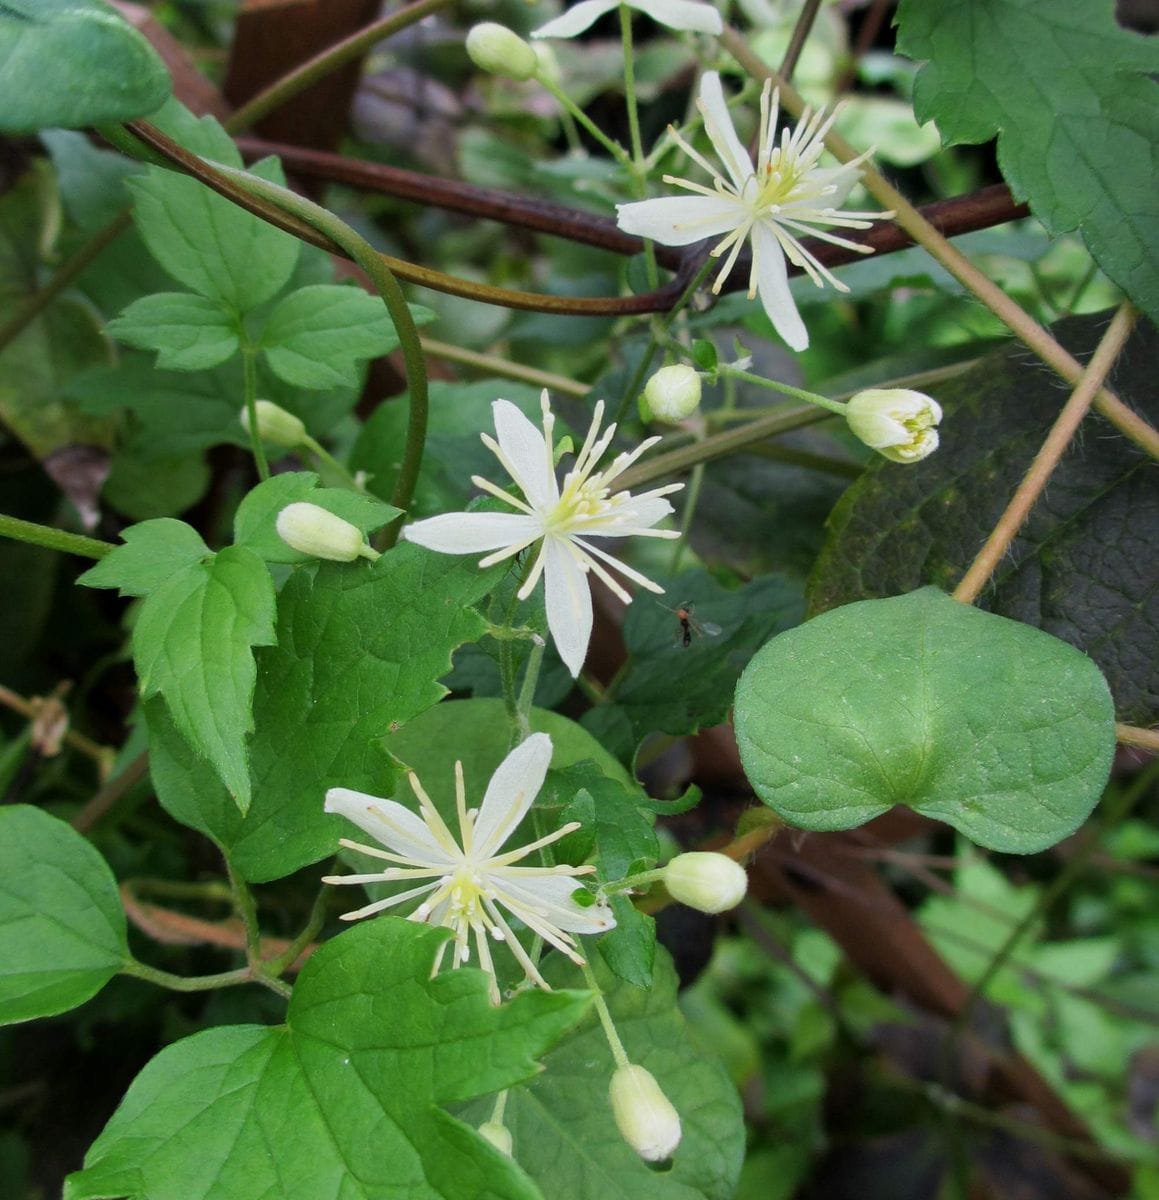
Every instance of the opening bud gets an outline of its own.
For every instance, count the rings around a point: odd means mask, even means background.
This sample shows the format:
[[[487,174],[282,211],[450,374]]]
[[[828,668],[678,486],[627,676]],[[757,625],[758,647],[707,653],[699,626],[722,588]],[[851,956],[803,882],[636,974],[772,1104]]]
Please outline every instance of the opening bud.
[[[466,48],[469,56],[478,68],[486,72],[522,81],[533,78],[538,73],[539,59],[534,48],[511,30],[497,23],[487,22],[474,26],[469,32],[466,39]]]
[[[258,432],[263,441],[291,450],[303,444],[308,438],[306,427],[300,419],[271,401],[257,400],[255,404]],[[252,432],[248,408],[242,408],[239,420],[247,432]]]
[[[357,527],[319,506],[308,502],[295,502],[282,509],[276,519],[277,534],[292,548],[309,556],[335,561],[350,562],[361,556],[376,560],[379,556],[367,543],[363,534]]]
[[[661,368],[652,375],[645,387],[641,403],[642,416],[674,424],[692,415],[700,405],[701,395],[701,380],[699,374],[688,365],[679,364]]]
[[[629,1064],[616,1069],[610,1084],[609,1095],[616,1124],[624,1140],[647,1162],[661,1163],[672,1157],[681,1139],[681,1125],[679,1115],[651,1073],[641,1066]]]
[[[920,392],[904,389],[868,389],[855,394],[846,407],[846,418],[853,433],[867,445],[893,461],[911,464],[925,458],[938,448],[939,438],[936,428],[942,417],[941,406],[930,397]]]
[[[743,867],[725,855],[712,852],[691,852],[679,855],[672,859],[664,869],[663,881],[670,895],[679,902],[705,913],[718,913],[731,909],[741,902],[747,890],[747,874]]]
[[[479,1134],[508,1158],[512,1158],[513,1142],[510,1130],[503,1123],[492,1120],[484,1123],[478,1129]]]

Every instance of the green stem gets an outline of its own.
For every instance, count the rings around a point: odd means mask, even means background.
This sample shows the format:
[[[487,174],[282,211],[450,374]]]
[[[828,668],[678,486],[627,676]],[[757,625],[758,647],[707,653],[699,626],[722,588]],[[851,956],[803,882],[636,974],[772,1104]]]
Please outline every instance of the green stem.
[[[631,1065],[625,1049],[616,1029],[601,988],[589,964],[585,961],[581,968],[585,981],[594,994],[596,1011],[608,1042],[616,1067],[621,1068]]]
[[[837,415],[844,416],[846,408],[845,404],[810,391],[792,386],[777,380],[770,379],[727,365],[719,367],[719,374],[736,379],[813,404]]]
[[[302,953],[315,939],[321,931],[325,923],[330,894],[328,889],[324,887],[318,892],[304,927],[281,954],[267,960],[262,964],[264,973],[274,977],[279,976],[295,963]]]
[[[84,557],[99,560],[117,547],[112,544],[6,515],[0,513],[0,536]]]
[[[269,480],[270,471],[260,432],[256,404],[256,353],[248,344],[243,346],[242,354],[243,370],[243,394],[251,445],[260,481]]]
[[[700,461],[692,469],[687,488],[684,494],[681,516],[680,537],[674,544],[670,570],[672,574],[678,573],[688,542],[688,537],[699,499],[706,465]]]
[[[121,973],[174,991],[185,992],[203,991],[255,982],[264,982],[255,976],[251,968],[247,967],[211,975],[189,977],[177,975],[148,966],[134,959],[130,959],[121,967]]]
[[[533,640],[528,658],[523,681],[516,704],[516,720],[520,741],[525,740],[531,733],[530,715],[546,645],[545,639],[537,635]]]
[[[520,713],[521,696],[516,694],[514,652],[513,642],[517,639],[511,636],[514,627],[514,619],[519,600],[519,591],[527,579],[535,560],[535,553],[527,553],[506,609],[502,625],[503,633],[498,639],[500,676],[506,710],[512,728],[511,741],[512,748],[530,732],[525,720],[521,720]],[[532,695],[536,685],[532,681]],[[528,666],[530,671],[531,663],[530,656]]]
[[[592,121],[582,109],[578,107],[554,81],[544,74],[538,74],[536,79],[563,107],[568,114],[612,155],[615,160],[631,172],[632,162],[630,155],[620,144],[609,137]]]
[[[215,169],[242,188],[317,229],[339,246],[366,272],[384,303],[398,334],[406,371],[409,401],[409,417],[402,464],[390,500],[395,507],[405,511],[410,505],[418,478],[425,444],[428,418],[428,391],[425,359],[417,329],[398,281],[383,259],[360,235],[327,210],[289,190],[237,169],[215,164]],[[385,529],[383,538],[384,548],[390,548],[397,539],[403,520],[401,516]]]
[[[235,909],[243,924],[245,933],[247,960],[251,970],[256,971],[261,967],[261,934],[256,905],[253,895],[244,879],[237,872],[227,856],[226,864],[232,897]]]
[[[365,487],[361,486],[351,472],[313,437],[306,436],[301,444],[308,449],[328,467],[349,489],[359,493],[365,493]]]
[[[619,13],[623,51],[625,94],[632,158],[632,175],[635,194],[639,200],[646,196],[646,168],[639,119],[634,70],[634,50],[631,17],[632,11],[626,3],[620,3]],[[658,284],[658,272],[652,240],[644,239],[646,274],[649,288],[654,290]]]

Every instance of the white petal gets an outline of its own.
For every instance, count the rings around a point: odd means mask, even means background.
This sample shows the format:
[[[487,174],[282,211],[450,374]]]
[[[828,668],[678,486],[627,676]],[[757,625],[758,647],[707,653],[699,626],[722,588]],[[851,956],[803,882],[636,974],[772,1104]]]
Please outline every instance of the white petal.
[[[737,135],[723,95],[719,73],[707,71],[702,77],[699,95],[706,130],[737,191],[743,191],[745,184],[754,174],[752,160]]]
[[[498,767],[489,782],[474,827],[474,858],[490,858],[511,835],[526,814],[543,784],[552,756],[552,741],[546,733],[534,733],[512,750]]]
[[[332,788],[326,792],[325,811],[343,816],[384,846],[419,863],[449,864],[453,861],[439,844],[423,821],[414,813],[399,803],[344,788]]]
[[[821,186],[834,186],[836,191],[823,197],[824,207],[839,207],[845,200],[862,173],[856,167],[852,168],[847,164],[831,168],[815,168],[809,172],[809,183]]]
[[[745,218],[745,209],[739,202],[728,197],[706,196],[687,197],[679,195],[617,205],[617,223],[623,231],[653,240],[665,245],[686,245],[736,229]]]
[[[567,543],[550,535],[545,541],[545,602],[548,625],[560,657],[573,676],[578,676],[586,656],[592,630],[593,614],[589,582]]]
[[[497,873],[491,878],[496,888],[498,902],[505,903],[508,895],[518,905],[540,910],[544,919],[561,930],[583,934],[597,934],[613,928],[617,922],[608,907],[599,905],[582,907],[572,899],[573,894],[583,886],[570,877],[549,875],[519,880]]]
[[[572,37],[588,29],[600,16],[612,11],[618,7],[618,0],[582,0],[563,14],[532,32],[531,36],[536,38],[553,37]]]
[[[617,524],[594,531],[592,536],[612,537],[636,534],[643,530],[648,530],[673,512],[673,507],[666,499],[645,494],[631,499],[630,503],[617,513]]]
[[[441,553],[463,554],[484,552],[527,543],[542,535],[542,524],[535,518],[524,514],[504,513],[455,513],[441,515],[419,521],[404,528],[403,537],[410,542]]]
[[[629,6],[642,12],[658,23],[675,30],[695,32],[719,35],[723,28],[723,23],[719,12],[709,3],[700,3],[693,0],[628,0]]]
[[[798,312],[789,287],[784,253],[773,231],[763,222],[758,222],[752,230],[754,261],[757,272],[757,284],[761,301],[777,332],[793,350],[800,352],[807,348],[809,341],[808,332]]]
[[[493,416],[498,444],[506,460],[504,464],[533,507],[541,509],[552,504],[557,497],[553,493],[554,476],[550,466],[550,453],[542,430],[536,427],[515,405],[505,400],[498,400],[493,403]]]

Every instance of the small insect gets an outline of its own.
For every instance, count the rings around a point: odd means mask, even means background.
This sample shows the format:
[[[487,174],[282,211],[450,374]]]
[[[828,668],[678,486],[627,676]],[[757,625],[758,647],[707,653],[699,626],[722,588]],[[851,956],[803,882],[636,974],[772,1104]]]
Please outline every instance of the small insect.
[[[682,646],[686,648],[690,646],[694,637],[706,636],[711,637],[717,636],[722,632],[721,627],[711,622],[700,622],[694,616],[694,605],[686,600],[675,608],[668,610],[675,614],[680,626],[678,640]]]

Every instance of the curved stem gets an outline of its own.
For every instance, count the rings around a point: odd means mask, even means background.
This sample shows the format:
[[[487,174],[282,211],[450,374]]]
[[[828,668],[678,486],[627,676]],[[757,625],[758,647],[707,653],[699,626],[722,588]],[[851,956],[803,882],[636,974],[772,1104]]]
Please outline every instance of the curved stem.
[[[264,482],[271,476],[260,431],[256,403],[256,352],[247,343],[242,350],[243,376],[243,394],[250,440],[259,479]]]
[[[99,560],[116,548],[113,544],[2,514],[0,514],[0,536],[88,558]]]
[[[861,183],[885,208],[893,211],[896,223],[985,305],[1042,360],[1074,387],[1083,375],[1082,365],[1051,336],[1048,332],[955,248],[868,160],[861,165]],[[741,66],[756,78],[774,80],[780,90],[782,105],[797,118],[807,105],[800,95],[749,48],[739,31],[726,26],[719,40]],[[1105,387],[1097,395],[1093,404],[1118,430],[1159,459],[1159,433]],[[843,164],[859,156],[857,149],[832,130],[825,138],[826,148]]]
[[[804,389],[797,388],[781,381],[770,379],[726,364],[718,368],[721,375],[733,378],[807,402],[836,415],[844,416],[847,405],[841,402]]]
[[[587,396],[591,390],[591,386],[559,374],[525,366],[495,355],[486,354],[466,349],[429,337],[421,337],[421,343],[428,356],[472,367],[485,372],[579,398]]]
[[[291,993],[290,987],[280,981],[255,972],[249,967],[203,976],[181,976],[149,966],[131,958],[121,967],[121,973],[177,992],[194,992],[252,983],[260,984],[287,998]]]
[[[980,551],[952,594],[954,598],[964,603],[973,603],[1001,561],[1056,468],[1130,334],[1138,315],[1129,302],[1124,302],[1115,314],[1077,386],[1064,406],[1014,494]]]
[[[632,1065],[616,1029],[601,988],[590,966],[585,960],[581,967],[585,981],[594,994],[596,1011],[610,1048],[616,1067],[620,1068]]]

